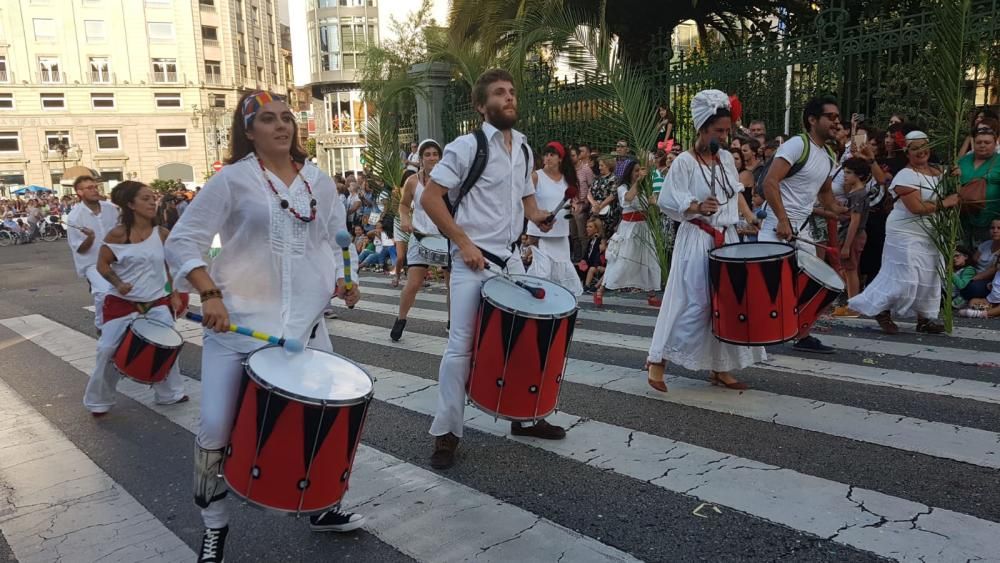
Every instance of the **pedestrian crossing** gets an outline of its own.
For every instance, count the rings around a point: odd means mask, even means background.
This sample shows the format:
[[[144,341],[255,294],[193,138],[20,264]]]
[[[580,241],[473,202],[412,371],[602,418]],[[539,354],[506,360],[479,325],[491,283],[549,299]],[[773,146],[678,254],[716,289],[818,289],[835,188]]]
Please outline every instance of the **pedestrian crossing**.
[[[992,509],[926,501],[934,496],[916,486],[904,495],[765,461],[732,448],[703,446],[697,435],[687,439],[669,436],[645,420],[611,420],[576,402],[548,419],[569,429],[567,440],[551,442],[510,436],[507,424],[470,407],[466,411],[467,427],[500,439],[501,449],[526,448],[621,479],[690,500],[693,519],[704,517],[702,503],[728,514],[794,531],[806,540],[852,548],[855,555],[828,560],[864,559],[867,554],[902,561],[1000,561],[1000,525]],[[766,424],[780,434],[807,440],[822,436],[859,444],[859,456],[884,451],[928,458],[920,463],[985,471],[992,479],[974,486],[995,488],[995,471],[1000,468],[1000,425],[992,423],[965,426],[856,406],[849,399],[842,402],[754,389],[741,393],[712,388],[698,375],[667,367],[667,395],[648,389],[641,368],[656,312],[638,300],[621,298],[604,311],[582,310],[565,376],[574,396],[597,402],[620,396],[620,409],[650,405],[664,409],[679,408]],[[582,533],[560,523],[563,517],[467,484],[408,461],[370,443],[359,450],[347,503],[368,515],[366,531],[417,561],[675,561],[692,559],[679,544],[676,552],[651,553],[615,534]],[[436,362],[445,347],[443,294],[421,293],[409,316],[414,321],[398,344],[389,340],[387,327],[396,313],[398,290],[362,278],[363,294],[380,300],[364,300],[353,310],[338,308],[339,319],[326,321],[336,346],[353,350],[372,349],[359,361],[377,378],[376,401],[429,419],[436,406]],[[912,401],[955,400],[1000,415],[1000,374],[987,374],[989,381],[964,378],[960,369],[945,375],[839,362],[836,355],[818,360],[779,353],[751,372],[793,376],[867,388],[872,393],[904,393]],[[996,361],[1000,353],[978,348],[987,341],[997,342],[998,330],[960,326],[954,337],[928,340],[928,344],[871,339],[839,331],[822,339],[840,349],[885,354],[888,361],[931,360],[955,366]],[[0,320],[0,324],[29,339],[85,374],[92,368],[94,339],[50,318],[34,315]],[[118,390],[190,432],[196,431],[201,382],[185,377],[192,403],[175,407],[154,406],[150,389],[124,380]],[[201,346],[201,327],[180,319],[177,328],[191,345]],[[867,321],[838,321],[843,328],[864,329]],[[731,560],[774,560],[747,554],[733,553]],[[463,447],[475,448],[475,437],[463,439]],[[581,348],[595,351],[581,359]],[[7,532],[0,509],[0,530]],[[458,463],[475,464],[471,457]]]

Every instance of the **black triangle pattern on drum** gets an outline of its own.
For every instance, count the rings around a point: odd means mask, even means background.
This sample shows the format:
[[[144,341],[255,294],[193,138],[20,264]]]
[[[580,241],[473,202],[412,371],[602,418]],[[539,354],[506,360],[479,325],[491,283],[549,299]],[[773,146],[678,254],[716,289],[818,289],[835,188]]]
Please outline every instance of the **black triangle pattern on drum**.
[[[479,342],[481,343],[489,320],[494,313],[495,309],[492,305],[484,302],[481,307],[479,330]]]
[[[239,392],[237,396],[238,398],[235,413],[232,420],[238,420],[240,412],[243,408],[243,404],[247,387],[251,379],[244,373],[241,379]],[[227,448],[228,455],[231,456],[231,451]]]
[[[256,389],[257,411],[256,421],[257,425],[257,435],[259,439],[259,447],[263,448],[267,441],[284,409],[288,405],[288,400],[276,394],[270,392],[262,388]]]
[[[772,303],[776,302],[780,288],[782,273],[785,261],[772,260],[772,261],[763,262],[761,265],[763,277]]]
[[[742,263],[736,264],[727,264],[726,268],[732,287],[737,298],[737,302],[742,304],[746,296],[747,270],[746,265]]]
[[[811,301],[819,291],[821,286],[813,281],[810,280],[806,282],[805,286],[799,289],[800,293],[799,294],[798,305],[801,311],[803,306]]]
[[[333,408],[327,409],[317,405],[303,405],[303,411],[304,439],[303,443],[304,465],[307,471],[311,464],[314,456],[322,446],[332,427],[335,423],[342,409]]]
[[[521,317],[515,317],[511,314],[505,314],[501,316],[501,335],[504,345],[504,352],[505,362],[509,362],[510,355],[513,350],[513,343],[516,342],[528,319]]]
[[[715,260],[709,260],[710,276],[711,287],[718,288],[720,283],[721,269],[721,263]]]
[[[137,336],[133,333],[130,337],[130,341],[126,359],[126,366],[130,365],[134,361],[144,348],[145,344],[142,339]]]
[[[168,359],[169,360],[177,350],[154,347],[154,353],[152,371],[154,373],[158,372]]]
[[[558,328],[558,324],[563,319],[548,319],[546,320],[537,320],[538,325],[537,340],[539,355],[539,369],[544,371],[548,355],[551,349],[552,341]]]
[[[346,455],[349,462],[351,460],[358,442],[359,434],[362,428],[365,418],[370,399],[349,408],[349,412],[348,445]]]

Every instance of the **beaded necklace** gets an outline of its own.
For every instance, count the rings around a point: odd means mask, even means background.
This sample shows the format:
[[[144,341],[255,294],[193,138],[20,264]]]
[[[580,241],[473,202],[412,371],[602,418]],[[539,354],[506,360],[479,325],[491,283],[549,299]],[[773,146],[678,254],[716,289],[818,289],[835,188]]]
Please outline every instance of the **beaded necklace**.
[[[310,212],[309,217],[303,217],[298,211],[291,207],[287,199],[282,198],[270,179],[263,162],[258,155],[257,160],[265,180],[272,193],[279,199],[281,208],[289,211],[297,219],[305,223],[312,222],[316,217],[316,209],[317,203],[316,199],[312,197],[313,193],[310,184],[300,173],[301,167],[296,162],[292,161],[297,176],[301,178],[310,197]]]

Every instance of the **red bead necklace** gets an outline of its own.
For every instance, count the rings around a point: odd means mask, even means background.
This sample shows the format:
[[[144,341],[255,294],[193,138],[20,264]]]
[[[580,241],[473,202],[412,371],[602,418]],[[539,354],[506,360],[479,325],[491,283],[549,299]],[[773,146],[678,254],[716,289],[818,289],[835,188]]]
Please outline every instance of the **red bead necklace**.
[[[296,218],[303,222],[308,223],[315,220],[317,202],[315,198],[312,198],[313,193],[310,184],[301,174],[301,166],[293,160],[292,163],[296,170],[296,174],[301,178],[310,196],[310,212],[309,217],[303,217],[298,211],[291,207],[287,199],[282,198],[270,179],[263,162],[258,155],[257,160],[265,180],[273,194],[279,199],[282,209],[286,209]]]

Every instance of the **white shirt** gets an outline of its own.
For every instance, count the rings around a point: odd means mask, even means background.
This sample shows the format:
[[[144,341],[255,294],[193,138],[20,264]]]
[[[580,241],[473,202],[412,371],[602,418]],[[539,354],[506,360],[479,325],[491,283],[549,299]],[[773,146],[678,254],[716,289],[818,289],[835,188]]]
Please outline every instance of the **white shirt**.
[[[564,177],[557,181],[552,180],[543,170],[537,170],[537,176],[538,182],[534,189],[538,207],[545,210],[553,211],[563,198],[568,185]],[[556,211],[556,219],[551,230],[547,233],[541,231],[535,223],[529,222],[527,228],[527,235],[538,237],[549,237],[553,238],[568,237],[570,233],[569,220],[564,217],[569,211],[564,209]]]
[[[299,214],[308,215],[310,198],[303,180],[308,181],[317,202],[316,219],[310,223],[302,222],[280,206],[280,200],[270,190],[255,156],[253,152],[240,161],[225,167],[208,181],[175,226],[166,242],[165,255],[178,291],[193,290],[186,277],[192,270],[206,265],[205,256],[216,233],[220,234],[224,251],[209,265],[209,273],[220,289],[232,323],[274,336],[306,340],[334,292],[337,279],[344,276],[342,254],[335,240],[336,233],[345,228],[345,214],[332,179],[308,161],[289,188],[274,174],[266,172],[275,189]],[[234,333],[216,335],[224,345],[237,352],[247,353],[261,346],[262,342]],[[357,280],[355,258],[352,262],[353,280]],[[356,255],[352,244],[351,255]]]
[[[67,229],[67,239],[71,249],[77,273],[80,277],[86,277],[86,269],[96,266],[100,247],[107,234],[118,224],[119,212],[117,207],[109,202],[101,200],[100,205],[100,213],[94,214],[82,201],[74,206],[70,212],[67,219],[68,223],[73,226]],[[84,227],[90,229],[94,232],[94,241],[88,251],[82,254],[76,251],[88,237],[78,229],[73,227]]]
[[[524,134],[512,129],[512,144],[510,152],[506,148],[502,132],[488,123],[483,123],[483,130],[488,141],[489,157],[482,175],[461,202],[455,217],[456,222],[476,245],[504,259],[511,255],[510,245],[518,240],[523,228],[524,210],[522,199],[535,194],[529,173],[533,170],[532,152]],[[456,139],[445,147],[442,158],[431,173],[431,178],[440,186],[449,188],[449,199],[454,202],[474,160],[477,145],[474,134],[467,134]],[[528,147],[528,162],[524,160],[522,145]]]
[[[424,190],[424,186],[417,175],[416,184],[412,204],[412,227],[418,233],[435,235],[439,234],[439,230],[430,219],[423,207],[421,202],[421,198]]]
[[[915,215],[906,208],[905,204],[900,198],[895,201],[893,208],[887,219],[886,228],[887,233],[892,232],[913,234],[929,238],[928,229],[930,225],[930,215]],[[894,191],[900,187],[920,190],[920,196],[923,201],[928,201],[936,198],[935,188],[940,180],[940,176],[931,176],[918,173],[911,168],[907,167],[899,171],[893,179],[890,190]]]
[[[811,145],[808,159],[796,174],[780,181],[780,193],[787,216],[793,228],[798,229],[812,213],[821,187],[834,170],[834,163],[825,147],[816,144],[809,138]],[[793,167],[803,154],[805,145],[800,135],[791,138],[779,147],[773,158],[783,158]]]
[[[739,223],[739,209],[738,200],[741,196],[739,177],[732,154],[722,150],[718,154],[721,164],[716,170],[716,197],[719,201],[720,207],[718,212],[709,216],[704,216],[697,213],[689,214],[687,210],[692,203],[706,201],[712,194],[710,184],[711,178],[711,168],[700,163],[689,151],[684,151],[673,163],[669,172],[666,176],[657,201],[659,207],[672,220],[682,222],[698,218],[719,229]],[[724,190],[719,187],[727,184],[735,189],[732,198],[727,198]]]
[[[121,295],[116,288],[112,287],[108,294],[134,302],[148,302],[156,300],[167,295],[165,287],[168,280],[164,259],[163,245],[159,229],[155,227],[144,241],[137,243],[116,244],[104,243],[115,255],[116,261],[111,263],[110,267],[123,281],[133,286],[127,296]]]

